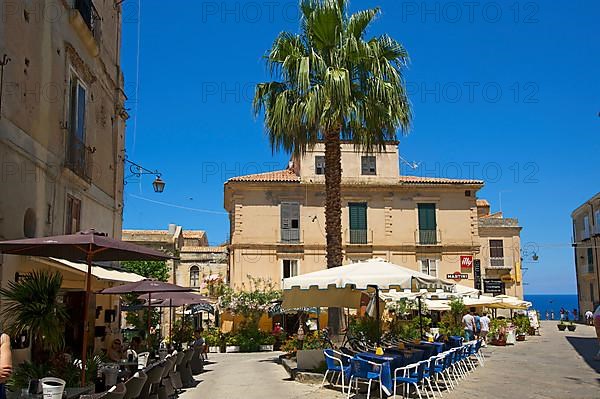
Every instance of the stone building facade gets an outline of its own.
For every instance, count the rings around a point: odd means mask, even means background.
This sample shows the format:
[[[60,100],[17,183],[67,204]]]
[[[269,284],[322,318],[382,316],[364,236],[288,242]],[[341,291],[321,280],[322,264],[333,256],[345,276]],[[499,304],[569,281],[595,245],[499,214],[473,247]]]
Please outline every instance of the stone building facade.
[[[579,309],[582,314],[589,310],[594,310],[600,303],[600,273],[598,269],[600,252],[598,248],[600,244],[600,192],[574,210],[571,215],[573,228],[573,239],[575,270],[576,272]]]
[[[398,142],[388,144],[383,152],[371,154],[357,152],[351,143],[342,143],[342,231],[344,263],[381,256],[391,262],[444,278],[450,275],[459,279],[460,284],[475,286],[475,277],[472,267],[466,272],[460,273],[463,259],[479,259],[482,249],[481,226],[477,203],[477,192],[483,187],[484,181],[399,175]],[[285,170],[235,177],[226,182],[224,188],[224,205],[230,216],[230,285],[239,290],[248,282],[247,275],[279,282],[286,277],[320,270],[326,267],[325,250],[325,227],[324,146],[320,144],[300,157],[293,158]]]

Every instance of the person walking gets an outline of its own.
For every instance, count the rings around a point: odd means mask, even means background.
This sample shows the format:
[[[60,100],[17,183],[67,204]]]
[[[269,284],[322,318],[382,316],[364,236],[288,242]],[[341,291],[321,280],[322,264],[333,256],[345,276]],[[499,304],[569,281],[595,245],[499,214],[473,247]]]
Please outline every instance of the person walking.
[[[551,316],[550,320],[554,320],[555,315],[554,317],[554,312],[552,309],[551,314],[550,318]]]
[[[594,314],[591,310],[587,310],[585,314],[585,320],[587,325],[593,325],[593,322]]]
[[[475,324],[475,320],[473,314],[473,309],[470,309],[469,313],[465,314],[462,319],[462,325],[463,323],[465,337],[467,341],[472,341],[474,338]]]
[[[474,328],[475,326],[474,333],[475,339],[479,338],[481,329],[479,313],[475,313],[474,316]]]
[[[484,312],[482,317],[480,319],[480,326],[481,328],[480,333],[480,337],[483,341],[482,346],[486,346],[487,338],[488,332],[489,334],[489,329],[491,320],[490,319],[487,315],[488,314]]]
[[[565,312],[564,308],[561,307],[560,312],[559,310],[560,316],[560,320],[563,321],[565,320]]]
[[[550,316],[548,309],[545,314],[545,318],[546,320],[550,320],[549,316]]]

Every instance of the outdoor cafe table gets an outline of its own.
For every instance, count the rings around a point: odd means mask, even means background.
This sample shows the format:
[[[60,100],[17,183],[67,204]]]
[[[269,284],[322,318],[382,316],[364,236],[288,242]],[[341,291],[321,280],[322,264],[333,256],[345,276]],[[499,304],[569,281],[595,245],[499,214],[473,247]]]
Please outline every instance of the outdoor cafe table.
[[[441,342],[435,342],[421,341],[421,345],[428,345],[433,346],[435,347],[435,351],[434,355],[437,355],[443,352],[445,344]]]
[[[395,369],[422,360],[423,350],[413,349],[401,350],[397,349],[391,350],[386,349],[385,355],[380,355],[370,352],[362,352],[357,354],[358,357],[382,365],[381,376],[382,380],[381,383],[383,391],[388,395],[391,395],[393,391],[393,374]]]

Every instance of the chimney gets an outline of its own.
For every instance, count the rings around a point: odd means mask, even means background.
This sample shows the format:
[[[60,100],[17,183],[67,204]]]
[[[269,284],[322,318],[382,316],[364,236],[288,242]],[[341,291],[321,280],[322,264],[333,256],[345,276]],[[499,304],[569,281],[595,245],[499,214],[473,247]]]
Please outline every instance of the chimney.
[[[176,231],[177,225],[172,223],[168,225],[168,232],[170,235],[174,235]]]

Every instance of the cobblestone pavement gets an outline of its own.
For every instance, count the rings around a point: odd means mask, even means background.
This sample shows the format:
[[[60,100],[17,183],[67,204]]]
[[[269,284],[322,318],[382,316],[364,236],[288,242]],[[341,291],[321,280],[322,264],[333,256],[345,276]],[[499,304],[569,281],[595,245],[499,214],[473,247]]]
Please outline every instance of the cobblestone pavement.
[[[443,394],[446,399],[488,399],[533,399],[543,398],[600,399],[600,361],[592,360],[599,348],[593,327],[578,325],[575,332],[558,332],[555,322],[542,322],[541,336],[527,337],[527,342],[517,342],[515,346],[499,347],[488,346],[484,351],[487,361],[485,367],[479,367],[464,380],[460,381],[456,390]],[[251,353],[247,354],[210,354],[210,363],[206,367],[206,372],[196,377],[199,382],[198,386],[183,393],[180,399],[212,398],[218,399],[241,398],[245,399],[290,398],[340,399],[346,397],[338,391],[326,388],[322,389],[317,385],[303,384],[291,381],[283,367],[276,363],[277,353]],[[379,397],[376,388],[372,397]]]
[[[575,332],[559,332],[554,321],[542,321],[541,336],[527,337],[526,342],[517,342],[515,346],[499,347],[488,346],[484,351],[487,361],[485,367],[478,367],[467,379],[460,381],[457,389],[443,396],[448,399],[469,398],[522,399],[545,398],[600,399],[600,361],[592,360],[598,349],[598,343],[593,326],[578,325]]]

